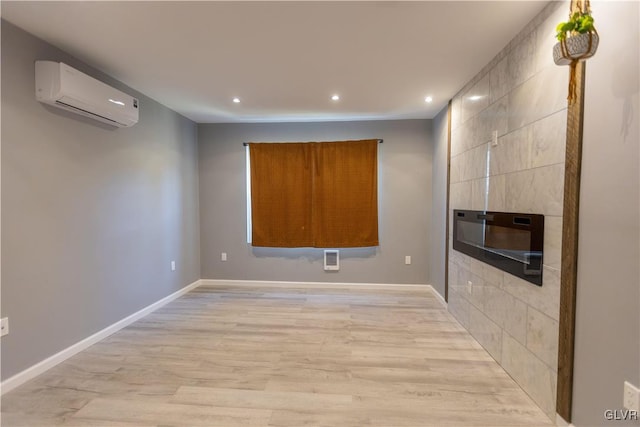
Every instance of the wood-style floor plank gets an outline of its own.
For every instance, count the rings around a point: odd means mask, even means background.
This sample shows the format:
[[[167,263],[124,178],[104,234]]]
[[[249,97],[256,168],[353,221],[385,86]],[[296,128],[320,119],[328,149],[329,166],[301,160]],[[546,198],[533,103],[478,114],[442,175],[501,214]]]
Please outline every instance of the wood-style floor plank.
[[[94,426],[98,427],[243,426],[385,426],[552,426],[546,416],[468,333],[449,314],[428,289],[375,286],[351,287],[284,287],[244,286],[200,287],[75,356],[2,397],[2,426]]]

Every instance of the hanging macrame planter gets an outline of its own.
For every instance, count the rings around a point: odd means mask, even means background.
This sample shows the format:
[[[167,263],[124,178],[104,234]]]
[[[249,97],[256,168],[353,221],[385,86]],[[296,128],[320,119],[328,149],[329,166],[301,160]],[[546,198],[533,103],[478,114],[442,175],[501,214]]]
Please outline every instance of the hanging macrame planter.
[[[599,38],[598,33],[594,32],[592,33],[579,34],[574,36],[568,37],[560,42],[556,43],[553,49],[553,57],[556,65],[569,65],[575,61],[579,62],[592,57],[596,52],[599,42]]]
[[[570,65],[570,71],[569,91],[567,99],[571,105],[576,100],[576,81],[575,74],[577,64],[593,56],[596,52],[599,42],[599,37],[594,25],[594,21],[591,15],[589,0],[583,0],[576,2],[572,2],[570,9],[569,21],[561,23],[556,27],[557,33],[556,37],[559,41],[553,48],[553,56],[555,64],[560,65]]]

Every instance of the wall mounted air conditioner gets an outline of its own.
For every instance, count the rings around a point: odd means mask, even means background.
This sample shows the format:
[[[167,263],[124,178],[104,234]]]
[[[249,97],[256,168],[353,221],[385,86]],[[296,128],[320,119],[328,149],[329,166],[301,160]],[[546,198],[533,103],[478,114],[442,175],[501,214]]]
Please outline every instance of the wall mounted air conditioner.
[[[118,90],[65,64],[51,61],[36,61],[35,68],[36,100],[48,104],[119,127],[130,127],[138,122],[139,112],[139,104],[137,99]]]

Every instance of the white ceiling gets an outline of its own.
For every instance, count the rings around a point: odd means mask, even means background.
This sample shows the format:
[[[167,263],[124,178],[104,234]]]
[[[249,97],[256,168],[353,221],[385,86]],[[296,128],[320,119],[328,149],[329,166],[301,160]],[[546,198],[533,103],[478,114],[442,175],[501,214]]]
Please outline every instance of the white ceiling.
[[[231,122],[301,121],[413,118],[431,118],[444,107],[449,99],[508,43],[547,3],[542,1],[424,1],[404,2],[324,1],[246,2],[114,1],[20,2],[2,1],[2,18],[51,43],[191,119],[200,123]],[[338,103],[329,99],[335,92],[342,96]],[[431,105],[424,102],[426,95],[434,97]],[[233,96],[242,99],[238,105],[232,102]]]

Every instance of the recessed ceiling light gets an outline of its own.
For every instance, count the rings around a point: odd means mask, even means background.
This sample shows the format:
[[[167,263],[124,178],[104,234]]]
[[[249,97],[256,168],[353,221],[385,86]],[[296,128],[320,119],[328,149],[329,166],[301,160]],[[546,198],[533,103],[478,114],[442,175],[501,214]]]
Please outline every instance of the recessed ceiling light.
[[[431,103],[433,100],[434,99],[430,96],[428,96],[425,98],[425,102],[427,103]]]
[[[472,101],[476,101],[481,99],[484,97],[480,95],[472,95],[474,96],[470,96],[468,99]]]
[[[240,103],[240,99],[238,97],[234,97],[233,100],[234,103]]]
[[[334,101],[338,101],[340,98],[340,96],[336,94],[335,94],[330,98]]]

